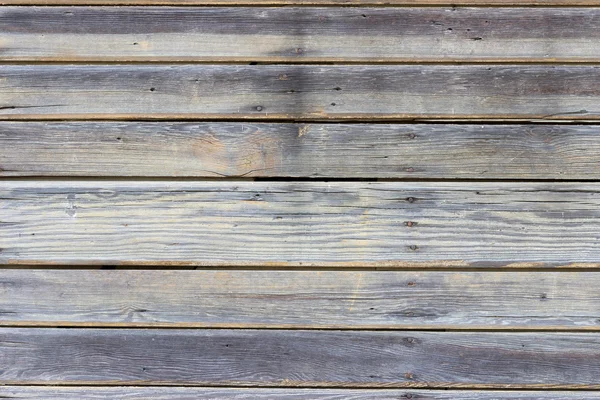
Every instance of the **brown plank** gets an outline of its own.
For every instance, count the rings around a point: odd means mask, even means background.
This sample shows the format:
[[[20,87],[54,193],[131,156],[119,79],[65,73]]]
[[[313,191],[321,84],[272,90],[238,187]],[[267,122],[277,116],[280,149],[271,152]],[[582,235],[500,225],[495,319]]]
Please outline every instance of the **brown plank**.
[[[255,61],[278,62],[454,62],[458,61],[547,62],[600,62],[600,8],[456,8],[445,7],[399,8],[302,8],[187,7],[5,7],[0,10],[0,34],[3,39],[0,60],[9,61]]]
[[[253,271],[75,270],[44,270],[17,269],[0,271],[0,326],[74,326],[238,328],[401,329],[512,329],[597,330],[600,326],[599,274],[595,272],[451,272],[429,271],[409,272],[373,271]]]
[[[215,400],[219,399],[242,400],[266,399],[305,400],[365,400],[369,399],[384,400],[402,400],[406,399],[433,400],[500,400],[504,399],[525,400],[579,400],[600,399],[600,393],[592,391],[525,391],[437,390],[414,389],[410,390],[394,389],[307,389],[255,388],[206,388],[184,387],[79,387],[9,386],[0,386],[0,395],[13,399],[39,399],[48,400],[81,399],[140,400]]]
[[[600,66],[508,66],[464,65],[460,66],[436,65],[319,66],[313,65],[182,65],[5,65],[0,67],[0,119],[127,119],[141,118],[158,119],[301,119],[305,120],[356,119],[398,120],[407,119],[441,119],[594,120],[600,118]]]
[[[563,179],[600,180],[600,143],[597,139],[600,130],[598,126],[572,125],[482,125],[438,124],[306,124],[236,122],[202,123],[130,122],[0,122],[0,176],[80,176],[215,177],[287,177],[473,179]]]
[[[394,332],[372,331],[231,330],[121,329],[53,329],[14,328],[0,330],[0,359],[4,360],[0,378],[1,384],[36,384],[73,385],[77,384],[128,385],[184,384],[191,385],[297,387],[390,387],[435,388],[439,387],[474,388],[597,388],[600,371],[600,339],[597,334],[579,333]]]
[[[165,181],[59,181],[6,180],[0,189],[0,264],[170,265],[225,266],[439,267],[597,267],[600,254],[598,235],[600,228],[600,187],[596,184],[572,183],[528,183],[288,182],[211,181],[205,182]]]

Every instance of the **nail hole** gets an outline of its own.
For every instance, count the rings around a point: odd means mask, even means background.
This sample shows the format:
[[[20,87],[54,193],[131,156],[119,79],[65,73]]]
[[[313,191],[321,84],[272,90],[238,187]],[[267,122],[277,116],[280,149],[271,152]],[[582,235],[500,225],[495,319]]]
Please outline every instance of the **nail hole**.
[[[149,90],[152,92],[154,92],[156,89],[153,87],[152,86]]]

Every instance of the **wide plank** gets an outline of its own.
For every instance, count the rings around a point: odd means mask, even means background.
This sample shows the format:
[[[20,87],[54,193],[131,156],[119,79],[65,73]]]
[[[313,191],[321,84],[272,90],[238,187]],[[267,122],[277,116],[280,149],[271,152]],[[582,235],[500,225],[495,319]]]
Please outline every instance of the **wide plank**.
[[[294,387],[388,387],[437,388],[442,387],[467,388],[599,388],[598,379],[600,372],[600,336],[588,333],[535,333],[339,331],[264,330],[93,329],[4,328],[0,330],[0,359],[4,363],[0,375],[0,384],[105,385],[130,385],[182,384],[193,385]]]
[[[290,389],[280,388],[213,388],[191,387],[57,387],[31,386],[0,386],[0,395],[12,399],[28,399],[61,400],[68,399],[91,400],[107,399],[112,400],[208,400],[226,399],[235,400],[270,400],[274,399],[293,400],[408,400],[412,399],[425,400],[501,400],[505,399],[524,400],[579,400],[600,399],[600,393],[593,391],[534,391],[438,390],[416,389],[407,390],[399,389]]]
[[[337,182],[167,181],[5,180],[0,189],[0,264],[175,265],[217,266],[448,267],[597,267],[600,256],[600,186],[596,184],[572,183],[537,183]]]
[[[1,61],[179,61],[352,62],[483,62],[487,61],[518,62],[600,62],[600,8],[462,8],[458,7],[386,8],[349,8],[277,7],[271,8],[217,7],[203,8],[187,7],[5,7],[0,10],[0,34],[3,39]]]
[[[598,330],[600,326],[600,296],[597,289],[600,284],[600,274],[596,272],[488,272],[460,271],[454,272],[432,271],[266,271],[228,270],[222,271],[200,270],[68,270],[10,269],[0,271],[0,326],[130,327],[263,328],[374,329],[509,329]]]
[[[11,121],[0,123],[0,176],[191,177],[293,177],[332,178],[519,179],[561,179],[600,180],[600,156],[599,127],[592,125],[379,124],[211,122],[198,123],[158,122],[58,122]]]
[[[421,65],[329,65],[211,65],[191,64],[153,65],[52,65],[0,65],[0,119],[229,119],[280,120],[374,119],[378,120],[437,119],[596,120],[600,118],[600,66],[588,66]]]

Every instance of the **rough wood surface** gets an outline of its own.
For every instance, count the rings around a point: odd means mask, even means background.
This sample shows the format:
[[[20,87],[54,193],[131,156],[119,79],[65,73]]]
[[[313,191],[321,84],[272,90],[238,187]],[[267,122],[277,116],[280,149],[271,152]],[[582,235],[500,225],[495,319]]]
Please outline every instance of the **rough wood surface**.
[[[600,399],[600,393],[591,391],[528,391],[434,390],[413,389],[409,390],[395,389],[311,389],[223,388],[165,387],[64,387],[0,386],[0,395],[10,399],[32,399],[55,400],[71,399],[92,400],[104,399],[117,400],[205,400],[227,399],[236,400],[270,400],[274,399],[293,400],[408,400],[412,399],[425,400],[501,400],[505,399],[524,400],[581,400]]]
[[[286,124],[241,122],[197,123],[136,122],[0,122],[0,176],[84,176],[211,177],[416,178],[439,179],[467,178],[472,179],[563,179],[600,180],[600,146],[598,126],[571,125],[353,124]]]
[[[263,330],[66,329],[11,328],[0,330],[0,358],[3,362],[0,378],[1,384],[82,384],[127,385],[175,384],[243,386],[320,387],[409,387],[434,388],[438,387],[505,388],[599,388],[598,377],[600,373],[600,338],[597,334],[581,333],[551,333],[419,332]]]
[[[366,8],[269,8],[95,7],[5,7],[0,10],[0,34],[3,39],[0,60],[21,61],[280,61],[292,62],[347,61],[363,62],[384,61],[408,62],[429,61],[542,61],[563,62],[600,61],[600,9],[594,8]]]
[[[213,6],[220,5],[227,6],[250,5],[299,5],[354,6],[367,5],[380,6],[420,6],[499,6],[600,6],[600,0],[451,0],[332,0],[0,0],[0,5],[106,5],[110,6],[121,5],[170,5],[174,6],[193,5],[204,5]]]
[[[559,329],[596,330],[600,328],[600,296],[597,289],[600,284],[600,274],[595,272],[478,272],[298,271],[246,271],[76,270],[17,270],[0,270],[0,326],[78,326],[256,328],[397,329]]]
[[[0,264],[139,264],[228,266],[281,266],[474,267],[507,266],[519,267],[580,266],[597,267],[600,256],[600,185],[578,183],[447,183],[377,182],[268,182],[230,181],[194,182],[168,181],[48,181],[6,180],[0,189]]]
[[[0,67],[0,119],[124,119],[143,118],[166,119],[229,119],[304,119],[311,120],[344,119],[525,119],[597,120],[600,116],[600,66],[528,66],[477,65],[459,66],[437,65],[318,66],[312,65],[177,65],[5,65]]]

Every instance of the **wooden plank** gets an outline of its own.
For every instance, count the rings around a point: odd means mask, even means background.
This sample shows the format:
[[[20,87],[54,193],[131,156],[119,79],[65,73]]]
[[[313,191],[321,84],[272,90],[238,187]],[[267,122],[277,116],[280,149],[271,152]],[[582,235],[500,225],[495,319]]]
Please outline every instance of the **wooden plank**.
[[[0,270],[0,326],[159,327],[371,329],[511,329],[598,330],[600,326],[600,298],[598,291],[600,276],[597,272],[444,272],[436,271],[402,272],[380,271],[255,271],[73,270],[16,270]]]
[[[211,177],[287,177],[473,179],[563,179],[600,180],[600,143],[597,139],[600,132],[599,126],[572,125],[357,124],[307,124],[230,122],[210,123],[120,122],[0,122],[0,176],[80,176]]]
[[[473,61],[532,62],[600,62],[600,9],[596,8],[383,8],[263,8],[107,7],[5,7],[0,10],[0,34],[4,40],[0,60],[9,61],[239,61],[294,62],[439,62]]]
[[[600,116],[600,66],[502,66],[470,65],[466,66],[430,65],[325,66],[305,65],[182,65],[5,65],[0,67],[0,119],[123,119],[143,118],[164,119],[297,119],[316,120],[339,119],[521,119],[597,120]]]
[[[526,400],[579,400],[600,399],[600,393],[592,391],[510,391],[452,390],[432,390],[414,389],[410,390],[394,389],[307,389],[255,388],[207,388],[185,387],[84,387],[0,386],[0,396],[17,399],[41,399],[46,400],[81,399],[140,400],[215,400],[219,399],[252,400],[256,399],[315,400],[366,400],[370,399],[383,400],[415,399],[426,400],[499,400],[503,399]]]
[[[596,0],[451,0],[329,0],[1,0],[0,5],[104,5],[112,6],[119,5],[170,5],[174,6],[197,5],[219,6],[260,5],[264,6],[273,5],[287,5],[342,6],[458,6],[568,6],[600,6],[600,1]]]
[[[0,359],[4,360],[0,378],[1,384],[104,385],[182,385],[301,387],[316,387],[507,388],[597,388],[600,371],[600,339],[597,334],[581,333],[392,332],[378,331],[229,330],[125,329],[62,329],[10,328],[0,330]]]
[[[33,181],[7,180],[0,189],[0,264],[179,265],[227,266],[438,267],[582,267],[599,267],[600,187],[596,184],[570,183],[432,183],[394,182],[268,182],[230,181],[191,182],[179,181]]]

